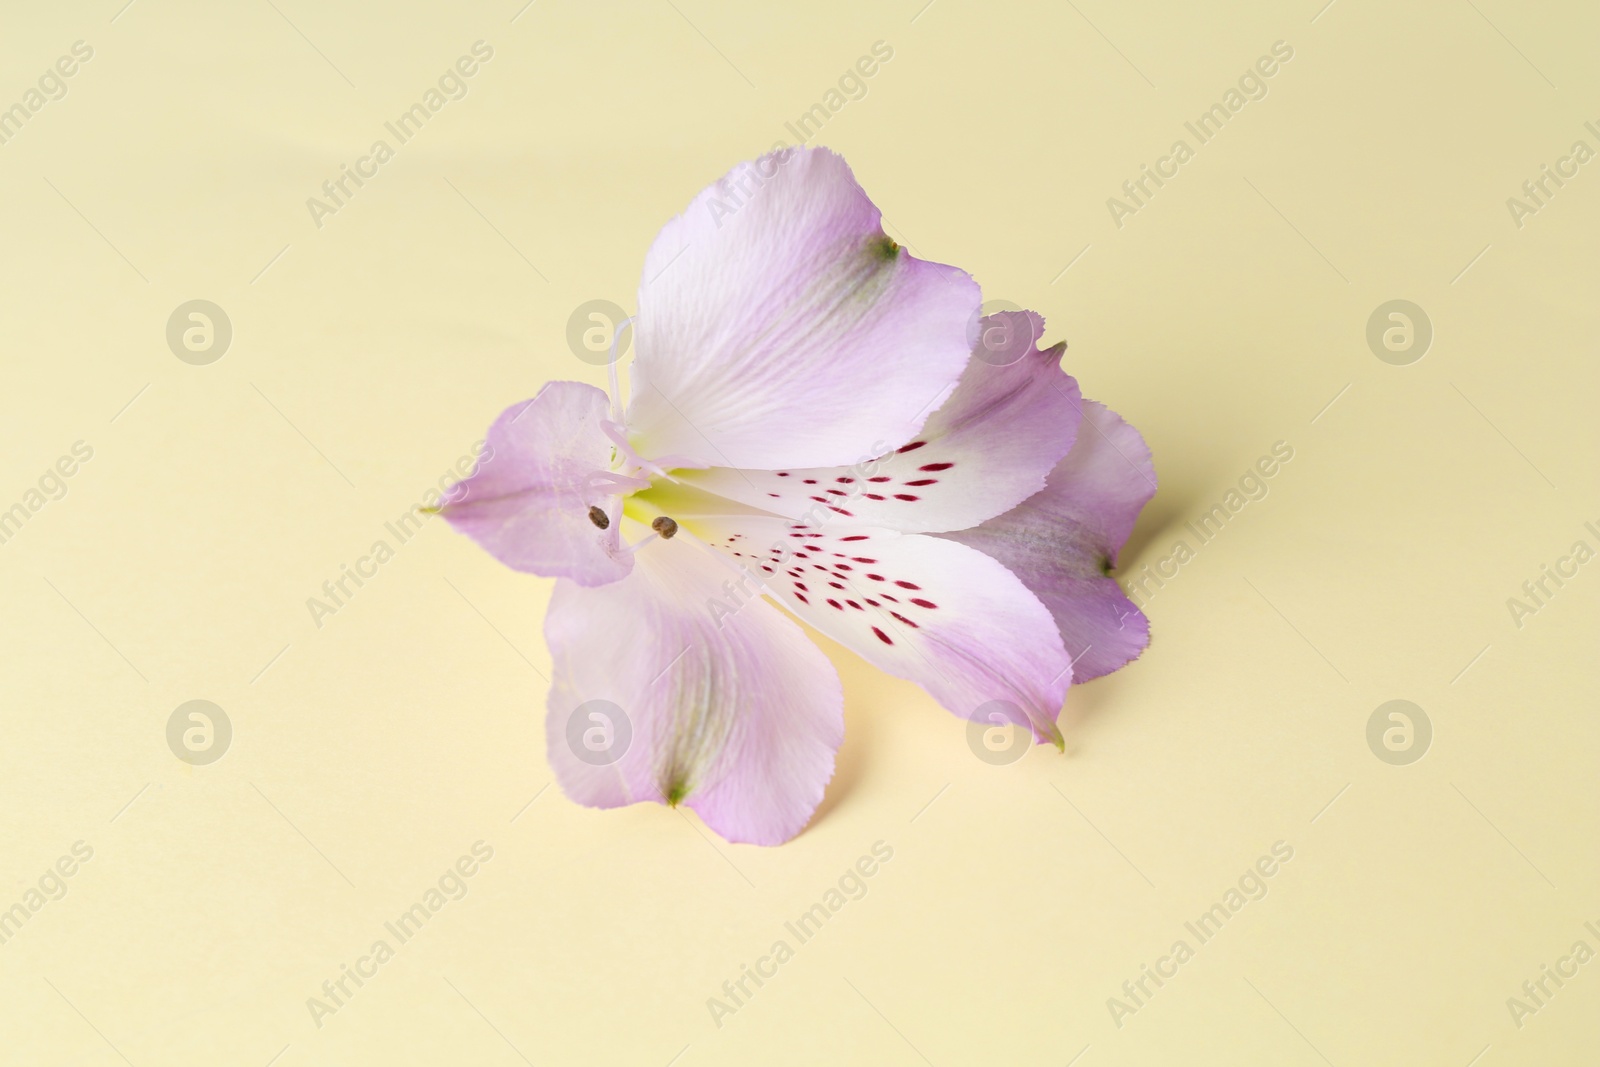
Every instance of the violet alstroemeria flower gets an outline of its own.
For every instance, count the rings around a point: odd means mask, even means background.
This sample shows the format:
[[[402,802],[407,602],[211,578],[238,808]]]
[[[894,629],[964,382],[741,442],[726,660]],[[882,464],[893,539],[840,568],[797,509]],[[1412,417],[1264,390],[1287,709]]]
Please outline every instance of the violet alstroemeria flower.
[[[1107,574],[1156,482],[1139,434],[1106,408],[1085,400],[1058,364],[1064,345],[1038,349],[1044,321],[1029,311],[980,317],[980,287],[961,270],[915,259],[884,234],[877,211],[840,157],[822,149],[788,149],[738,169],[700,194],[659,236],[646,259],[638,301],[630,399],[624,409],[613,361],[611,396],[590,385],[557,381],[501,414],[487,434],[492,453],[441,509],[450,522],[512,568],[558,579],[544,626],[556,673],[546,709],[548,754],[564,791],[582,804],[605,808],[645,801],[687,805],[727,840],[775,845],[799,833],[821,800],[843,734],[841,685],[830,663],[780,607],[890,673],[916,682],[959,717],[985,721],[998,713],[1060,747],[1056,720],[1070,684],[1117,669],[1146,647],[1148,623]],[[574,714],[601,701],[622,710],[631,739],[613,760],[589,759],[569,742]]]

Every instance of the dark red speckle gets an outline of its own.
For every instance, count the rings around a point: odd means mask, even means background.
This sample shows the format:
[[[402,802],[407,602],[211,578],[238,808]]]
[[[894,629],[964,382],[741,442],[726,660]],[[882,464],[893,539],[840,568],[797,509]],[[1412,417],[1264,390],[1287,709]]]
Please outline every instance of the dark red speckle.
[[[921,587],[908,581],[898,580],[894,583],[901,588],[920,591]]]
[[[955,465],[953,462],[942,462],[924,465],[918,469],[923,471],[932,472],[942,471],[949,469]]]
[[[918,496],[910,494],[895,494],[895,499],[903,501],[913,502],[920,499]]]
[[[928,442],[922,441],[914,441],[898,449],[896,454],[901,454],[909,452],[924,446]]]
[[[880,629],[875,626],[871,628],[873,633],[885,644],[892,645],[893,641]]]
[[[910,602],[920,607],[928,609],[933,609],[938,608],[936,604],[925,599],[917,598],[912,598]]]
[[[904,484],[909,487],[916,487],[937,484],[938,479],[928,478],[909,481]]]

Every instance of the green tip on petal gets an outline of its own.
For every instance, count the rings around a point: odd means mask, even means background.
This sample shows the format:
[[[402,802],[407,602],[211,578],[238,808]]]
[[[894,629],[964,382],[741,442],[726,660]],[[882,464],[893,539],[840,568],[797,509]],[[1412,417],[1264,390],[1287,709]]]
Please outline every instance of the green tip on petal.
[[[417,509],[418,512],[431,515],[441,513],[442,508],[438,507],[420,506]]]
[[[1112,561],[1109,556],[1102,555],[1099,564],[1099,569],[1104,576],[1110,577],[1113,567]]]
[[[1056,748],[1058,752],[1064,753],[1065,749],[1065,745],[1064,738],[1056,724],[1052,722],[1044,724],[1048,731],[1044,733],[1044,738],[1050,741]]]
[[[668,805],[673,808],[676,808],[679,802],[683,799],[687,792],[686,788],[682,783],[678,783],[671,786],[665,794]]]

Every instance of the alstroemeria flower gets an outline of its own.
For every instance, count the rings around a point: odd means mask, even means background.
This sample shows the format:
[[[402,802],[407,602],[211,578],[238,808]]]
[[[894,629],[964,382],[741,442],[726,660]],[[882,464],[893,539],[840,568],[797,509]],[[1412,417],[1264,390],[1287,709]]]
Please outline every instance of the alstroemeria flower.
[[[884,670],[917,683],[957,716],[986,721],[997,712],[1060,747],[1056,721],[1070,683],[1113,671],[1145,648],[1148,623],[1107,574],[1155,484],[1148,451],[1137,433],[1108,409],[1084,400],[1058,363],[1064,345],[1038,349],[1044,322],[1030,311],[980,317],[980,287],[961,270],[915,259],[883,233],[880,216],[841,158],[823,149],[788,149],[731,172],[664,227],[644,263],[626,408],[613,361],[611,396],[590,385],[557,381],[499,416],[487,435],[492,452],[442,509],[450,522],[512,568],[558,579],[544,627],[556,673],[547,705],[547,754],[567,795],[588,806],[682,802],[728,841],[779,844],[801,831],[821,799],[843,731],[841,684],[829,662],[789,616],[800,619]],[[620,708],[627,743],[600,760],[571,743],[588,707]]]

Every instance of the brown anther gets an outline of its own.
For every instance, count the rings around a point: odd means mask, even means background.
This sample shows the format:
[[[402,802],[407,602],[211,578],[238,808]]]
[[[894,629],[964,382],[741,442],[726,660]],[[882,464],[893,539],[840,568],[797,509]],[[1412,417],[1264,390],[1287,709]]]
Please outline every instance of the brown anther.
[[[678,525],[672,518],[662,515],[652,520],[651,527],[663,540],[672,538],[678,531]]]
[[[598,506],[591,506],[588,511],[588,516],[591,522],[597,527],[602,530],[607,529],[610,524],[610,520],[606,512]]]

